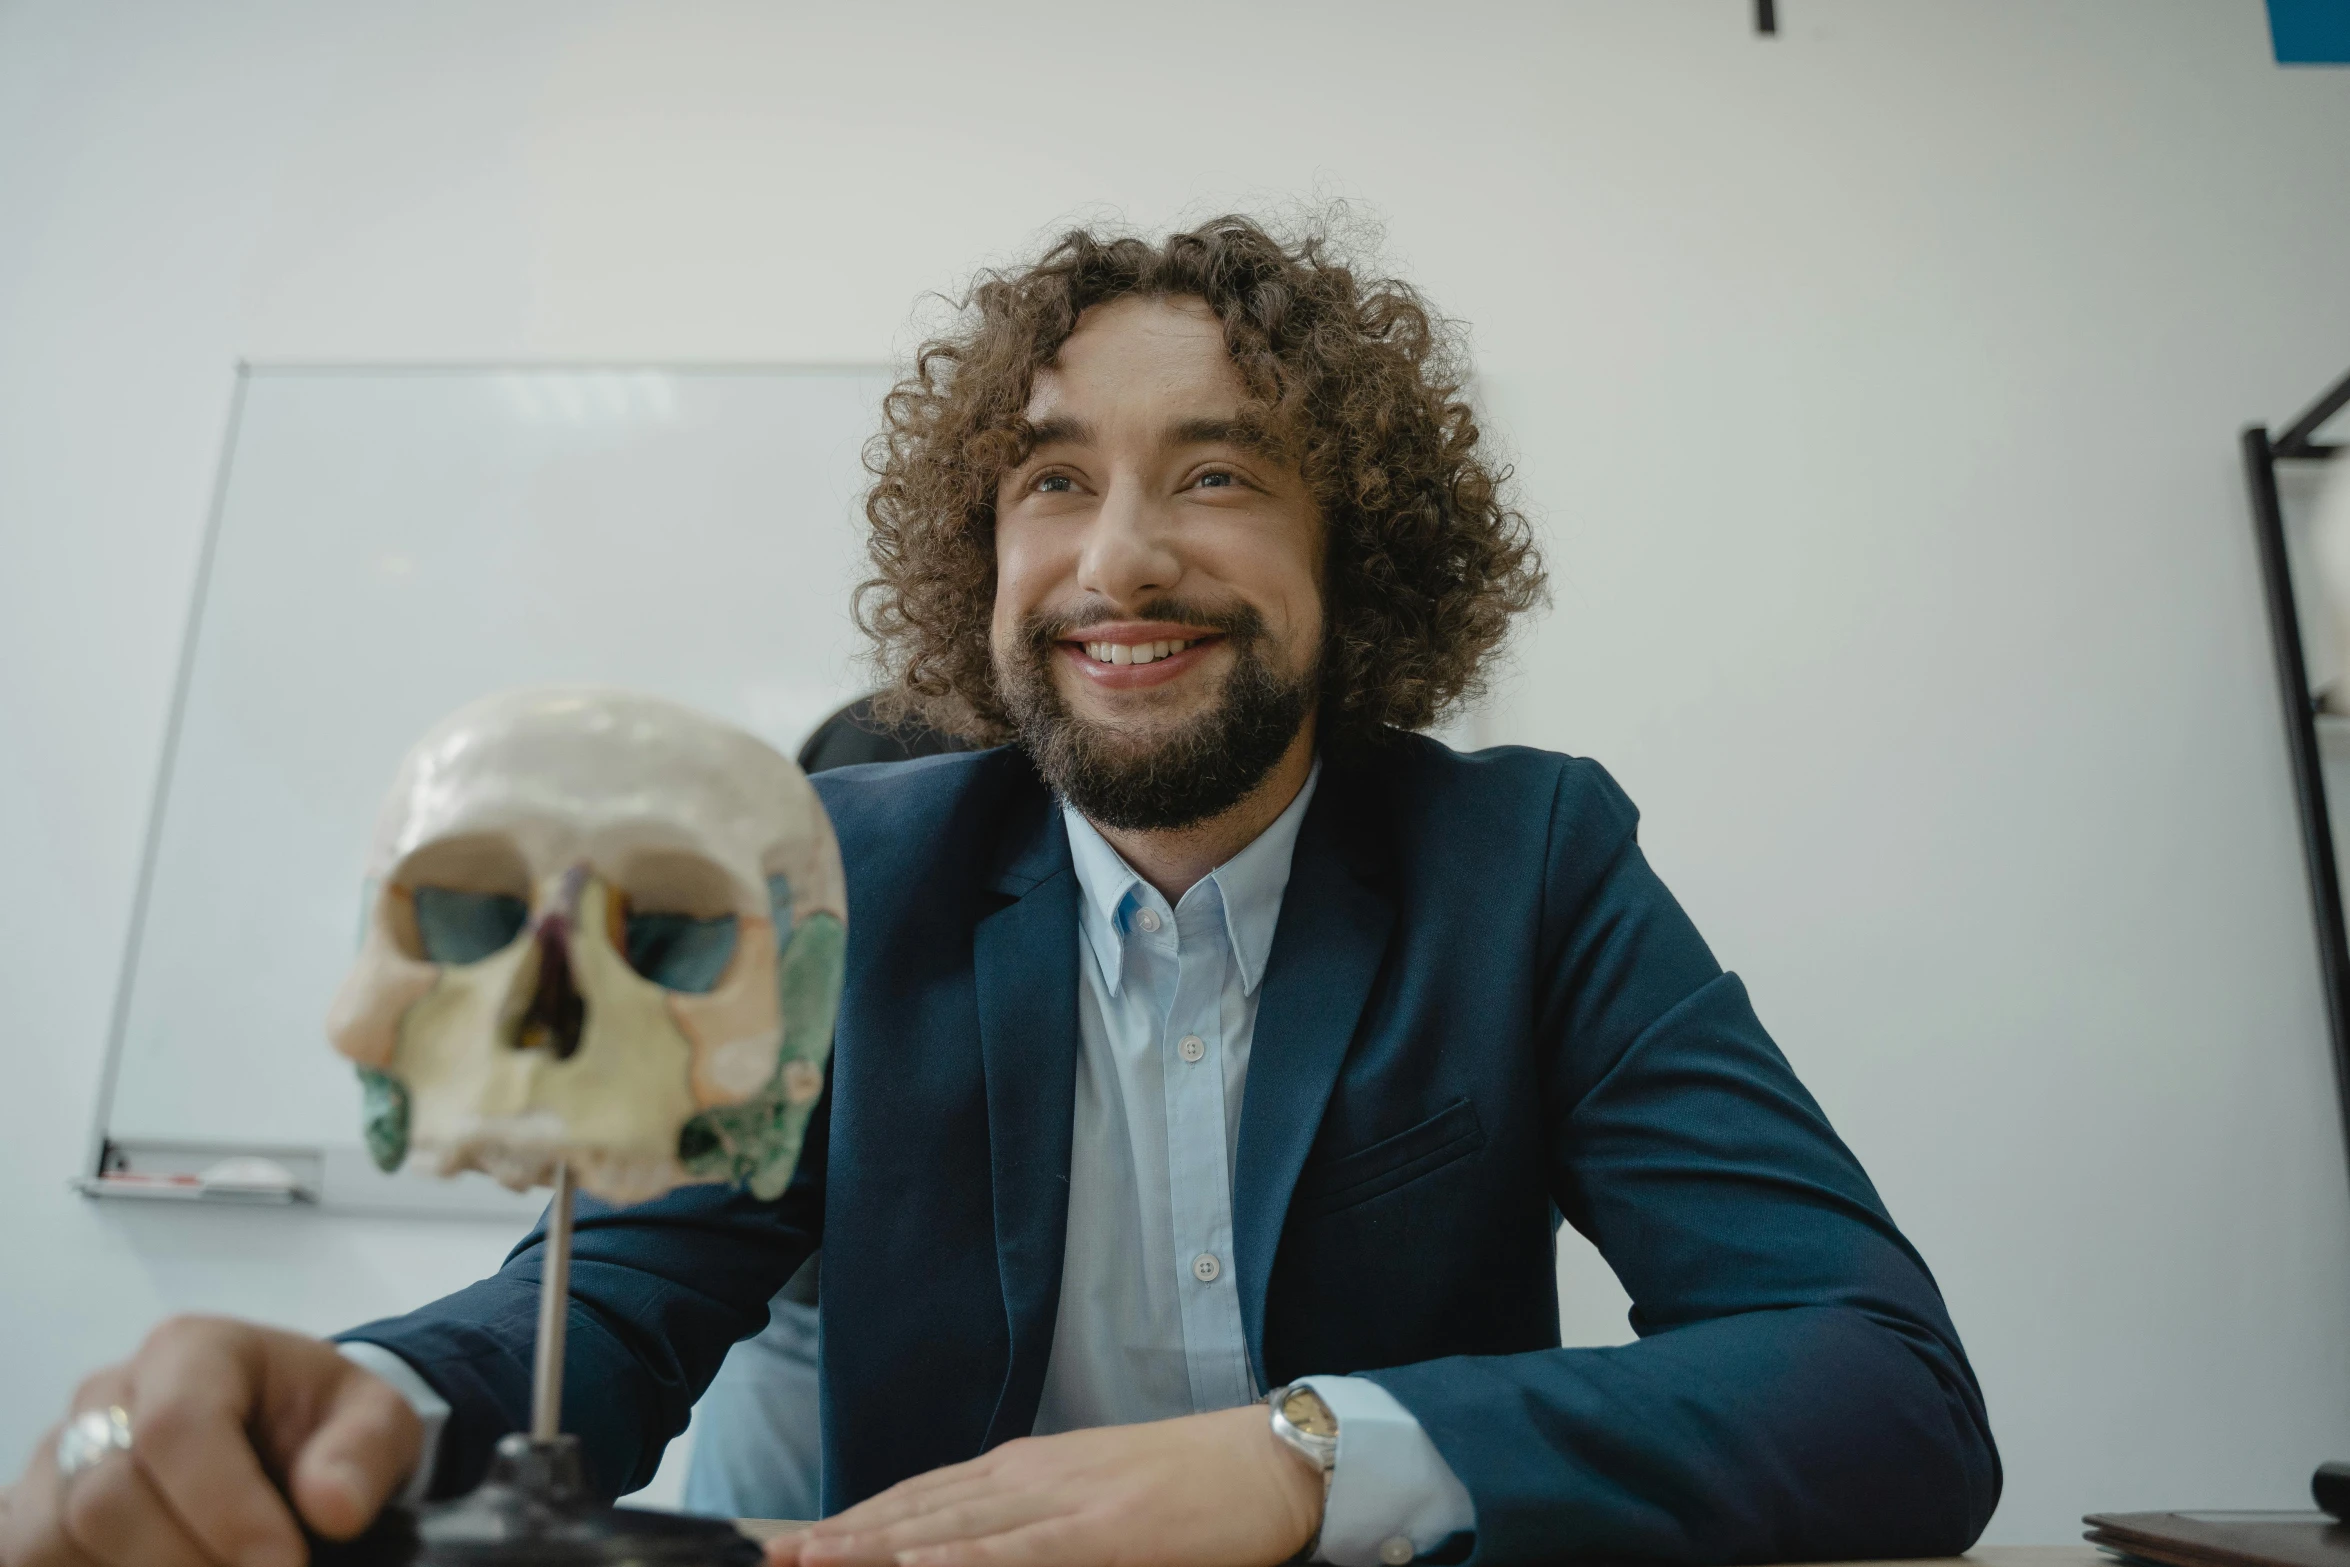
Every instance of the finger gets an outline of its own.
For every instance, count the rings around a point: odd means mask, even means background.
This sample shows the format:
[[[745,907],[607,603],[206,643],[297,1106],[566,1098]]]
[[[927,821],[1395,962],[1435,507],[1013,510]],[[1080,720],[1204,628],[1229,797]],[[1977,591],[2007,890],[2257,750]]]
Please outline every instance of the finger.
[[[939,1492],[957,1489],[981,1480],[990,1473],[990,1456],[945,1466],[910,1477],[852,1507],[812,1524],[810,1532],[818,1534],[864,1528],[912,1515]]]
[[[58,1514],[60,1479],[55,1470],[54,1451],[62,1426],[55,1426],[42,1436],[26,1471],[17,1484],[0,1497],[0,1561],[15,1567],[98,1567],[65,1534]]]
[[[81,1564],[93,1561],[67,1533],[63,1512],[67,1479],[57,1468],[57,1447],[66,1424],[62,1422],[42,1435],[21,1482],[8,1493],[5,1519],[0,1519],[0,1561],[22,1567],[28,1564]],[[122,1366],[103,1368],[77,1386],[69,1407],[75,1411],[101,1410],[123,1403],[129,1396],[127,1374]]]
[[[808,1533],[816,1539],[876,1531],[918,1516],[933,1509],[1001,1486],[1000,1481],[987,1476],[964,1474],[947,1481],[935,1481],[932,1475],[917,1477],[923,1484],[907,1481],[834,1516],[812,1524]]]
[[[808,1537],[805,1530],[775,1537],[766,1542],[766,1567],[799,1567],[803,1559],[802,1551]]]
[[[210,1557],[242,1567],[303,1567],[308,1555],[293,1517],[261,1464],[245,1429],[261,1378],[258,1340],[213,1337],[187,1344],[153,1343],[131,1364],[134,1381],[129,1404],[133,1433],[132,1456]]]
[[[798,1567],[887,1567],[895,1560],[890,1553],[872,1544],[870,1536],[844,1535],[821,1540],[807,1539],[800,1544],[796,1555],[789,1558]]]
[[[387,1383],[354,1365],[333,1391],[326,1414],[297,1452],[287,1488],[303,1518],[320,1534],[337,1541],[354,1537],[364,1530],[416,1466],[422,1447],[422,1424],[405,1398]]]
[[[1100,1531],[1076,1514],[1058,1514],[1000,1533],[909,1549],[895,1557],[895,1567],[1080,1567],[1115,1559],[1119,1542],[1100,1538]]]
[[[958,1496],[1003,1487],[1001,1448],[975,1459],[927,1471],[900,1482],[854,1506],[811,1525],[808,1534],[818,1538],[852,1532],[869,1531],[909,1518]]]
[[[61,1482],[58,1493],[60,1533],[90,1562],[108,1567],[214,1567],[212,1559],[189,1533],[137,1463],[125,1454],[115,1454]]]
[[[801,1554],[805,1564],[891,1559],[906,1551],[942,1543],[998,1535],[1064,1512],[1066,1508],[1054,1499],[1028,1491],[992,1491],[948,1502],[886,1526],[812,1540]]]

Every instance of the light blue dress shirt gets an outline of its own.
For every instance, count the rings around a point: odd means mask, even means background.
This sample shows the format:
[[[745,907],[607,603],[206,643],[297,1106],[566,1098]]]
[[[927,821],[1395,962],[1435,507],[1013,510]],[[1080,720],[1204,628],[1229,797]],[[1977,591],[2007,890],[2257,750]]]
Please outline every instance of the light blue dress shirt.
[[[1079,887],[1079,1035],[1067,1232],[1056,1328],[1034,1429],[1039,1434],[1155,1420],[1246,1405],[1257,1398],[1232,1267],[1232,1190],[1239,1124],[1260,993],[1300,828],[1321,774],[1319,762],[1296,798],[1260,836],[1169,905],[1073,808],[1063,812]],[[1337,1416],[1341,1436],[1316,1559],[1346,1567],[1399,1563],[1475,1526],[1473,1501],[1416,1420],[1386,1389],[1358,1376],[1303,1377]],[[403,1359],[373,1344],[346,1344],[343,1353],[398,1386],[426,1421],[426,1447],[410,1495],[430,1473],[448,1407]]]
[[[1080,890],[1079,1035],[1067,1234],[1056,1327],[1034,1431],[1045,1433],[1154,1420],[1245,1405],[1256,1398],[1233,1266],[1232,1192],[1240,1117],[1263,978],[1302,822],[1320,777],[1319,763],[1296,798],[1264,833],[1169,904],[1072,808],[1063,813]],[[1316,1559],[1351,1567],[1405,1560],[1474,1525],[1474,1504],[1417,1422],[1383,1387],[1359,1377],[1305,1377],[1338,1418],[1341,1443]]]

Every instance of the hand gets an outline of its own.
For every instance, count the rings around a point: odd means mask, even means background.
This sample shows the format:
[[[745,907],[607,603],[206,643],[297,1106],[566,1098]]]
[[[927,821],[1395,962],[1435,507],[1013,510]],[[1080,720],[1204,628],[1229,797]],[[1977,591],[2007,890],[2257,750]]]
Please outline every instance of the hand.
[[[419,1458],[422,1426],[400,1393],[320,1341],[223,1319],[178,1318],[158,1327],[129,1361],[93,1374],[74,1395],[74,1412],[120,1405],[131,1419],[132,1446],[66,1478],[55,1470],[56,1427],[41,1440],[23,1477],[0,1496],[0,1567],[303,1567],[308,1554],[286,1496],[318,1535],[344,1540],[362,1532]]]
[[[768,1567],[824,1567],[893,1562],[908,1567],[996,1567],[1000,1564],[1141,1567],[1158,1562],[1189,1567],[1269,1567],[1293,1557],[1317,1529],[1323,1505],[1323,1478],[1309,1461],[1274,1438],[1263,1406],[1246,1406],[1209,1414],[1012,1441],[974,1460],[917,1476],[807,1530],[769,1543]]]

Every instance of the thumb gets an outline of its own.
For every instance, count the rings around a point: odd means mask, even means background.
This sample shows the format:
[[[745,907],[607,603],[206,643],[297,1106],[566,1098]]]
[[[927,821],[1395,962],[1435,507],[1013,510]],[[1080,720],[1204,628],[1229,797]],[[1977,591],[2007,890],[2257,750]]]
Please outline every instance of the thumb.
[[[405,1398],[385,1381],[353,1364],[331,1392],[325,1412],[296,1455],[288,1479],[288,1493],[302,1517],[315,1532],[330,1539],[349,1539],[361,1533],[411,1474],[421,1454],[423,1426]]]

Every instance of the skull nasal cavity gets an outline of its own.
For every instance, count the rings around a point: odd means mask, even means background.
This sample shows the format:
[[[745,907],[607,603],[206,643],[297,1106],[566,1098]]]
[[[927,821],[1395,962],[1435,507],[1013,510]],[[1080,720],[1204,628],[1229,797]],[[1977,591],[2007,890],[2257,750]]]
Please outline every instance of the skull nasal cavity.
[[[537,981],[532,998],[517,1027],[514,1043],[520,1049],[549,1048],[557,1060],[566,1060],[576,1052],[584,1025],[585,1003],[572,979],[567,953],[570,923],[557,914],[543,920],[535,934],[539,949]]]

